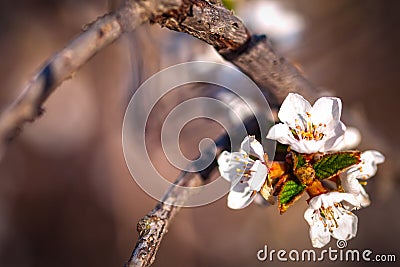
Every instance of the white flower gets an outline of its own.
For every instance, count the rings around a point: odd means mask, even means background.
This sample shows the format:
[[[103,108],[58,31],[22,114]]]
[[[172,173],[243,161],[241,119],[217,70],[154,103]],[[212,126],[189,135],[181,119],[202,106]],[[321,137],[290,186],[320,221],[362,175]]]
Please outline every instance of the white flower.
[[[345,150],[349,150],[354,149],[360,144],[361,140],[361,135],[360,131],[356,128],[355,127],[347,126],[344,134],[343,141],[338,144],[335,148],[336,151]]]
[[[354,208],[359,208],[359,203],[352,194],[333,192],[329,192],[331,193],[322,194],[311,199],[309,203],[309,208],[304,212],[304,217],[310,226],[310,230],[309,232],[313,247],[320,248],[329,243],[331,236],[339,240],[348,240],[356,236],[358,219],[356,215],[344,208],[344,205]]]
[[[230,153],[226,151],[222,152],[218,159],[219,170],[222,177],[231,182],[231,189],[228,196],[228,207],[235,209],[240,209],[246,207],[252,202],[263,185],[267,177],[268,171],[264,158],[264,151],[262,145],[252,136],[247,136],[241,144],[240,152],[236,152]],[[258,158],[258,160],[254,160],[249,157],[250,155]]]
[[[282,105],[278,113],[279,118],[283,123],[275,124],[269,131],[267,138],[276,140],[281,143],[289,145],[292,149],[300,153],[310,153],[334,151],[339,146],[343,139],[346,127],[340,120],[342,105],[340,98],[330,97],[322,97],[317,100],[313,106],[299,94],[289,93]]]
[[[366,180],[375,175],[377,171],[377,165],[384,162],[385,158],[380,152],[371,150],[361,153],[361,162],[356,165],[351,167],[344,172],[339,175],[341,182],[342,187],[346,193],[353,194],[360,203],[362,207],[370,206],[370,201],[369,197],[364,188],[360,183],[359,180]]]

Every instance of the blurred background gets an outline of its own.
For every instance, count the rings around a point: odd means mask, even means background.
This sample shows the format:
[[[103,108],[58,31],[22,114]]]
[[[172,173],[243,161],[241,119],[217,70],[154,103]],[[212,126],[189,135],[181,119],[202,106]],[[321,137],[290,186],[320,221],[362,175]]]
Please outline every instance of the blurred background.
[[[46,103],[44,115],[32,124],[26,125],[23,131],[10,146],[0,165],[0,266],[123,266],[136,242],[136,222],[155,206],[156,202],[139,188],[130,175],[123,157],[121,138],[124,111],[134,90],[151,75],[168,66],[191,60],[221,60],[211,48],[189,36],[145,24],[133,33],[126,35],[96,56],[73,77],[53,93]],[[399,30],[398,1],[360,0],[300,0],[266,1],[227,1],[254,33],[267,33],[278,51],[300,67],[312,82],[342,98],[344,105],[344,121],[357,127],[357,118],[364,118],[373,128],[373,132],[364,134],[370,137],[359,145],[362,150],[375,148],[385,154],[388,160],[367,186],[373,203],[370,207],[356,212],[359,218],[358,236],[349,242],[349,248],[370,249],[375,253],[396,254],[399,261],[400,215],[396,213],[400,202],[399,143],[397,139],[400,130],[398,96],[399,55],[397,51],[400,46]],[[255,205],[239,211],[228,210],[225,197],[207,206],[182,209],[174,221],[161,246],[153,266],[256,266],[269,264],[257,262],[256,253],[266,245],[271,249],[311,249],[307,224],[302,217],[307,204],[304,197],[282,217],[275,207],[266,208]],[[0,12],[0,82],[0,109],[4,109],[21,93],[21,89],[45,60],[75,36],[85,24],[118,6],[118,2],[103,0],[21,0],[17,1],[2,1]],[[148,122],[148,147],[156,166],[162,174],[173,180],[180,172],[167,162],[159,145],[159,137],[163,118],[176,104],[191,97],[209,93],[206,87],[199,90],[181,90],[162,99]],[[223,131],[215,122],[200,119],[188,124],[181,133],[180,142],[183,153],[189,158],[196,157],[199,140],[205,137],[215,138]],[[326,265],[354,266],[358,264],[342,262],[325,262]],[[274,262],[274,266],[291,264]],[[291,263],[313,265],[318,263]],[[333,240],[330,245],[337,248]]]

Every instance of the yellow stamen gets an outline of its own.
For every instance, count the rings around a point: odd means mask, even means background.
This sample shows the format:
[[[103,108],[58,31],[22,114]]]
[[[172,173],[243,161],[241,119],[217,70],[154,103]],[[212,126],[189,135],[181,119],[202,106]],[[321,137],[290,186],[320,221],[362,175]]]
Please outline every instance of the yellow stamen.
[[[299,121],[298,119],[295,120],[295,124],[294,128],[290,128],[293,135],[297,140],[301,139],[311,141],[309,140],[313,140],[317,141],[322,139],[325,135],[323,132],[326,128],[326,124],[319,123],[318,125],[314,125],[311,121],[311,114],[307,112],[306,111],[307,119],[305,129],[304,129],[300,126]]]

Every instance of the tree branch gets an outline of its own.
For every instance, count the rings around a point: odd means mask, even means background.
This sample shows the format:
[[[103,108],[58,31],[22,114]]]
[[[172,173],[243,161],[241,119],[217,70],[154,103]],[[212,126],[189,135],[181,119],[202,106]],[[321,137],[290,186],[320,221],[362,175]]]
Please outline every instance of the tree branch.
[[[231,136],[224,134],[216,140],[216,156],[208,167],[200,172],[191,172],[183,171],[174,184],[166,193],[163,200],[156,205],[156,207],[140,220],[137,225],[137,230],[139,234],[138,240],[129,260],[124,267],[142,266],[150,266],[154,261],[163,237],[166,232],[171,221],[179,211],[181,204],[185,203],[190,198],[192,190],[182,191],[179,187],[175,187],[175,185],[186,187],[197,187],[203,185],[210,179],[211,173],[217,165],[217,157],[222,151],[231,149],[231,140],[241,139],[245,136]],[[256,136],[256,138],[261,138],[260,128],[255,117],[251,117],[244,121],[246,132]],[[240,131],[230,131],[237,134]],[[174,205],[166,204],[167,203],[174,203]],[[212,155],[214,153],[204,153]]]
[[[137,226],[137,230],[139,234],[138,240],[129,260],[125,265],[126,267],[137,266],[150,266],[154,261],[162,239],[168,228],[171,221],[180,209],[180,206],[166,204],[163,202],[172,203],[184,203],[191,195],[184,195],[181,190],[177,190],[177,187],[171,187],[169,191],[166,194],[163,201],[158,203],[157,206],[138,222]],[[183,172],[174,184],[176,185],[186,187],[196,187],[204,184],[205,179],[202,179],[200,175],[195,173]]]
[[[130,31],[134,29],[139,25],[147,21],[152,17],[161,14],[160,12],[176,7],[181,1],[166,0],[162,1],[137,1],[129,0],[117,11],[113,13],[107,14],[99,18],[94,22],[85,26],[83,31],[63,49],[54,55],[44,63],[42,67],[26,86],[21,94],[16,101],[3,111],[0,117],[0,161],[4,154],[8,143],[19,133],[26,122],[31,122],[41,115],[43,111],[42,105],[52,92],[64,81],[72,77],[75,72],[87,62],[98,52],[119,38],[122,33]]]
[[[119,38],[123,32],[131,31],[141,24],[148,21],[153,22],[177,31],[188,33],[213,46],[222,56],[236,65],[245,73],[249,75],[258,85],[265,89],[272,104],[279,104],[289,91],[297,91],[309,99],[315,98],[315,88],[290,64],[282,57],[276,54],[265,37],[251,36],[241,20],[220,4],[214,4],[210,1],[200,0],[127,0],[119,10],[99,18],[91,24],[75,39],[63,49],[50,58],[26,86],[21,96],[0,115],[0,160],[4,153],[7,145],[20,131],[25,123],[34,121],[43,111],[42,105],[51,93],[64,81],[68,79],[95,54]]]
[[[276,53],[269,42],[266,36],[251,36],[249,32],[241,20],[223,6],[215,5],[207,1],[199,0],[182,0],[182,6],[177,10],[172,11],[166,10],[160,15],[152,18],[151,21],[173,30],[187,33],[213,46],[226,60],[230,61],[255,81],[261,87],[265,90],[269,98],[267,99],[273,104],[280,104],[289,92],[298,92],[310,100],[315,100],[318,96],[318,90],[308,80],[304,78],[300,71],[291,64],[283,57]]]
[[[63,49],[57,53],[45,63],[36,75],[32,78],[16,101],[1,114],[0,119],[0,160],[4,153],[7,145],[11,139],[15,137],[25,123],[33,121],[43,113],[42,105],[51,93],[64,81],[72,77],[75,72],[99,51],[117,39],[122,34],[122,29],[116,14],[109,14],[102,17],[90,25],[75,39]]]

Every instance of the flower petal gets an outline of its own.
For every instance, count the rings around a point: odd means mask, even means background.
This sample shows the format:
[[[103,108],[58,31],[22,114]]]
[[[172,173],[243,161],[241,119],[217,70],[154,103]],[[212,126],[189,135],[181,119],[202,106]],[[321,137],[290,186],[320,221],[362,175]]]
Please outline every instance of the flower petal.
[[[375,175],[377,171],[377,164],[383,163],[385,159],[385,158],[380,152],[373,150],[368,150],[370,151],[366,151],[361,154],[361,167],[358,179],[367,179]]]
[[[314,125],[319,128],[324,135],[320,149],[317,151],[322,152],[326,152],[334,150],[339,150],[334,148],[342,143],[346,127],[340,120],[342,107],[342,103],[340,99],[335,97],[322,97],[317,100],[312,108],[311,113],[311,120]]]
[[[313,218],[314,210],[310,205],[309,209],[308,207],[304,213],[304,218],[309,224],[310,225],[314,224],[313,223]]]
[[[347,193],[343,193],[335,192],[341,195],[337,198],[342,200],[338,201],[334,201],[337,203],[341,202],[346,208],[348,210],[358,209],[361,207],[360,203],[356,198],[354,195]]]
[[[337,239],[340,240],[348,240],[356,236],[357,230],[358,219],[357,216],[350,212],[346,211],[342,208],[337,208],[342,210],[339,214],[335,214],[335,218],[337,221],[338,228],[333,228],[332,236]]]
[[[309,231],[310,237],[313,247],[317,248],[321,248],[330,242],[330,234],[325,228],[322,223],[318,223],[311,227]]]
[[[278,117],[282,122],[287,123],[290,127],[294,127],[296,123],[298,124],[303,123],[303,126],[305,126],[304,123],[307,116],[305,113],[311,111],[311,104],[300,95],[295,93],[289,93],[283,102],[278,113]]]
[[[261,161],[257,160],[256,160],[250,170],[251,174],[251,177],[248,182],[251,189],[259,192],[266,179],[268,173],[268,169],[267,168]]]
[[[312,153],[321,152],[321,150],[323,150],[324,141],[322,140],[317,140],[319,141],[313,140],[301,140],[296,143],[291,145],[291,148],[296,151],[300,153],[308,153],[308,154]]]
[[[341,184],[345,192],[348,193],[355,195],[358,195],[360,192],[360,187],[362,187],[358,180],[351,176],[348,176],[346,172],[339,174]]]
[[[326,124],[328,129],[330,124],[335,127],[340,120],[342,107],[342,103],[340,98],[334,97],[320,97],[314,104],[311,110],[311,118],[312,122],[316,125],[322,124],[322,125]]]
[[[322,222],[315,213],[314,209],[310,208],[309,208],[305,211],[304,216],[305,220],[307,221],[310,227],[309,233],[310,237],[313,247],[320,248],[324,246],[329,243],[330,239],[330,234],[324,226]]]
[[[346,126],[341,122],[340,121],[332,131],[328,132],[326,137],[325,142],[320,152],[337,151],[339,151],[342,144],[344,140],[344,135],[346,130]]]
[[[309,202],[310,209],[317,210],[322,207],[326,208],[330,206],[334,206],[334,203],[340,203],[344,201],[345,202],[355,207],[359,207],[359,203],[355,197],[352,194],[348,193],[335,192],[330,192],[313,197]]]
[[[281,123],[279,123],[270,128],[270,129],[267,135],[267,138],[281,142],[279,143],[290,145],[295,144],[298,142],[293,136],[287,124]]]
[[[263,162],[264,162],[264,150],[262,144],[255,139],[255,136],[246,136],[242,142],[241,145],[241,150],[242,150],[248,154],[256,157]]]
[[[250,186],[246,183],[237,183],[231,190],[228,195],[227,202],[228,207],[232,209],[241,209],[247,207],[253,200],[256,196],[256,192],[250,189]]]
[[[374,150],[368,150],[363,153],[365,157],[369,157],[373,158],[373,160],[376,164],[380,164],[384,162],[385,160],[385,158],[383,154],[378,151]]]
[[[342,150],[347,150],[356,148],[360,143],[361,141],[361,134],[359,130],[357,128],[353,127],[346,127],[346,129],[344,135],[343,140],[340,144],[335,147],[335,150],[339,151]]]
[[[319,210],[317,209],[321,208],[322,204],[322,200],[321,196],[323,195],[321,195],[313,197],[309,202],[309,205],[310,209],[315,210]]]
[[[370,201],[369,197],[364,188],[359,182],[354,174],[354,171],[353,173],[349,173],[345,172],[346,173],[342,173],[338,176],[340,177],[341,184],[345,192],[353,195],[356,199],[359,205],[353,205],[357,203],[352,203],[349,205],[346,203],[343,204],[346,209],[351,210],[355,207],[366,207],[370,205]]]
[[[228,181],[232,183],[237,183],[243,175],[245,167],[249,164],[252,164],[254,161],[248,157],[246,153],[240,152],[231,152],[223,151],[220,155],[218,159],[218,165],[219,171],[222,177]]]
[[[369,206],[371,202],[369,196],[365,190],[365,189],[361,184],[360,187],[360,193],[356,196],[355,196],[358,202],[360,203],[361,207],[365,207]]]

